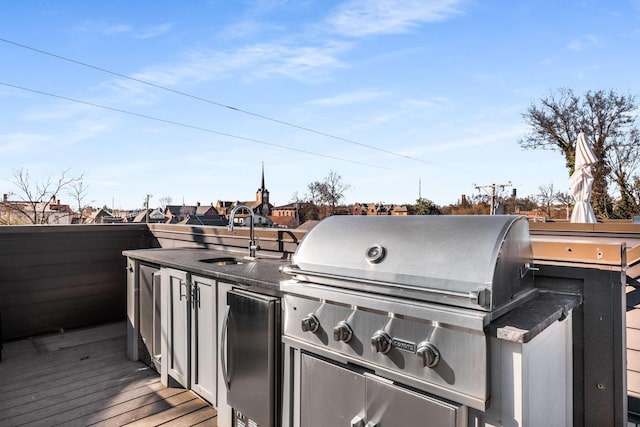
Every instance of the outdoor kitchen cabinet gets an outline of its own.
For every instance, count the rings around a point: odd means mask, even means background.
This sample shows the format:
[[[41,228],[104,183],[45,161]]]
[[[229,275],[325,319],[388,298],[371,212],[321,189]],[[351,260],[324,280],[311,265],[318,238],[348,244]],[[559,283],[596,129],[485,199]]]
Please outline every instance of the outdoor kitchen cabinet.
[[[186,388],[191,389],[215,406],[217,397],[216,388],[217,345],[216,338],[217,323],[216,314],[216,280],[191,274],[187,272],[170,268],[161,268],[163,305],[162,322],[162,362],[161,378],[163,383],[169,385],[170,378]]]
[[[369,373],[363,373],[337,365],[307,354],[302,354],[301,361],[300,425],[307,427],[340,426],[369,426],[390,427],[404,425],[417,425],[416,421],[421,420],[431,427],[454,427],[459,425],[459,405],[450,404],[396,385],[391,381]]]
[[[128,325],[128,332],[127,349],[129,358],[133,360],[140,360],[159,371],[161,370],[161,316],[160,265],[142,262],[132,258],[127,259],[127,289],[128,299],[127,303]]]

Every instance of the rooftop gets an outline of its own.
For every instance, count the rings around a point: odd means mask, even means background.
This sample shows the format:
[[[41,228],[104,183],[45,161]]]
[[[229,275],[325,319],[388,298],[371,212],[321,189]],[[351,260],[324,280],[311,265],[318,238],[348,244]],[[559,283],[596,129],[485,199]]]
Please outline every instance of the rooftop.
[[[130,361],[126,355],[126,283],[124,250],[155,248],[246,248],[248,229],[240,227],[231,232],[224,227],[153,224],[108,224],[102,225],[0,226],[0,311],[4,344],[0,368],[0,425],[122,425],[133,422],[143,425],[194,425],[215,420],[215,410],[188,390],[161,387],[159,375],[143,363]],[[612,289],[622,282],[616,266],[624,266],[627,281],[618,317],[622,322],[615,332],[626,345],[621,349],[626,375],[622,380],[625,392],[621,406],[628,410],[632,421],[640,411],[640,301],[638,294],[640,272],[640,225],[625,223],[590,224],[530,223],[536,262],[573,269],[586,266],[610,278]],[[301,230],[257,229],[256,233],[262,251],[286,255],[294,252],[305,232]],[[592,300],[605,293],[586,296],[585,301]],[[615,340],[606,334],[600,339]],[[590,327],[585,324],[585,336]]]

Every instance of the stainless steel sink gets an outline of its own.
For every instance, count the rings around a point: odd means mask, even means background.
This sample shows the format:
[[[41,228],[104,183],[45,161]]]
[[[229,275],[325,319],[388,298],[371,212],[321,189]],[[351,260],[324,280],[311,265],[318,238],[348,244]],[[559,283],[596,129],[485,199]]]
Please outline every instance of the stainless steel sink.
[[[202,262],[215,265],[228,265],[243,264],[243,261],[237,259],[232,257],[217,257],[219,258],[214,258],[202,259],[198,261]]]

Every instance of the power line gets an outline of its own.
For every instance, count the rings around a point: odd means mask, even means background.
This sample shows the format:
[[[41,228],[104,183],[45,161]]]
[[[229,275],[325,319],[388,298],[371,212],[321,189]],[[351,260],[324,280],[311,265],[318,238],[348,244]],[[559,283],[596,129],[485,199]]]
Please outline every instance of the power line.
[[[252,138],[240,136],[184,123],[133,112],[86,101],[76,99],[64,96],[2,82],[0,82],[0,85],[51,97],[73,102],[120,113],[173,125],[201,131],[215,134],[227,137],[256,143],[311,155],[362,165],[392,171],[397,170],[382,166],[339,157],[310,151],[284,145],[264,141]]]
[[[348,143],[411,160],[449,169],[449,167],[433,162],[362,143],[314,129],[289,122],[239,108],[191,94],[173,89],[144,80],[110,70],[46,51],[6,39],[0,37],[0,41],[19,47],[89,68],[143,84],[179,95],[187,97],[234,111],[280,124]]]

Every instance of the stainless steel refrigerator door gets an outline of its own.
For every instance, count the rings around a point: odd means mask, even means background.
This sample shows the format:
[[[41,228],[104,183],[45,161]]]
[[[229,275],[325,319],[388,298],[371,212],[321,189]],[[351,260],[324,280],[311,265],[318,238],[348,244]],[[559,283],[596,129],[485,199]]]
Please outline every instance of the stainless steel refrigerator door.
[[[229,309],[227,324],[227,346],[226,377],[228,381],[228,389],[227,398],[230,405],[255,421],[261,426],[270,427],[275,425],[275,406],[277,390],[276,386],[277,316],[280,299],[236,289],[227,292],[227,302]]]

